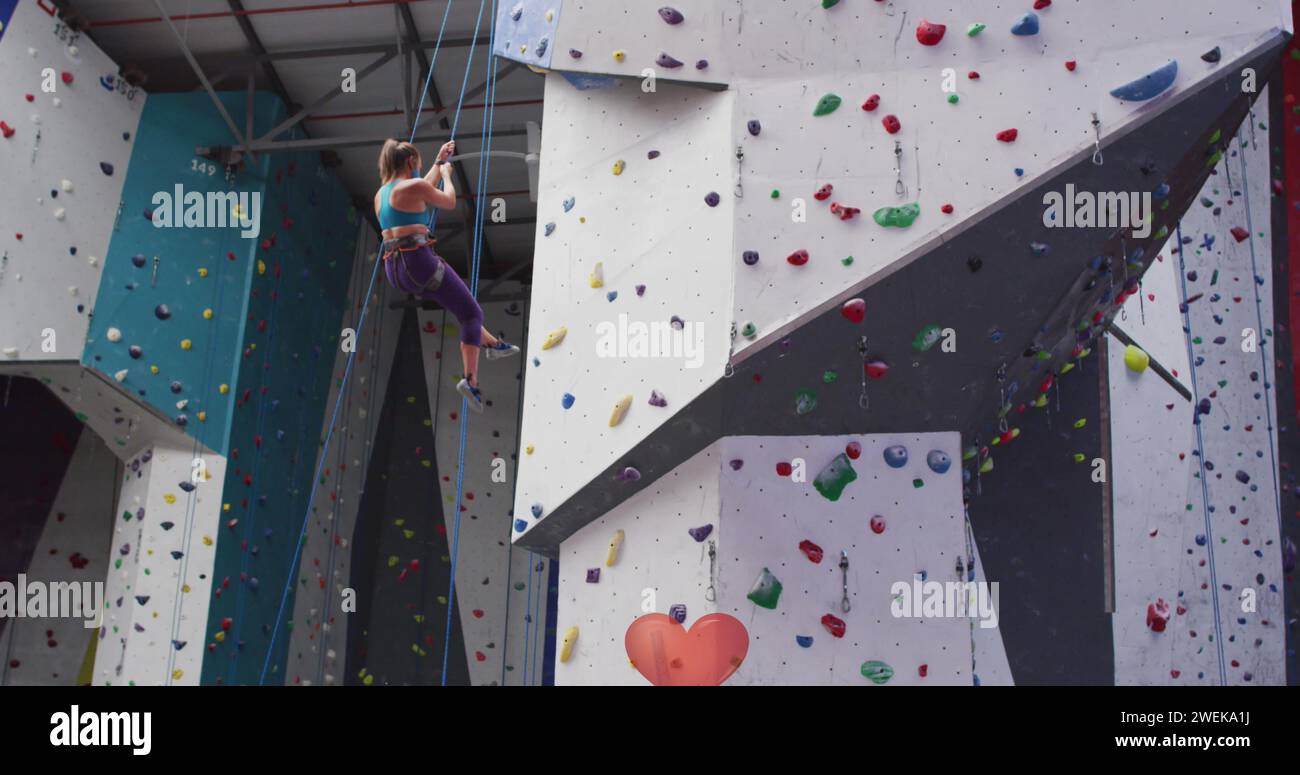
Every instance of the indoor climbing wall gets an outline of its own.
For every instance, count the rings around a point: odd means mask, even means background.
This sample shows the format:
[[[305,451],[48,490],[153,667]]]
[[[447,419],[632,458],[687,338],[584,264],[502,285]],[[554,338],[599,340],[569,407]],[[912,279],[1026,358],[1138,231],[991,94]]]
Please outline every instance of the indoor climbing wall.
[[[1193,394],[1190,401],[1178,395],[1155,374],[1114,346],[1110,366],[1114,445],[1116,590],[1116,683],[1233,684],[1284,684],[1285,680],[1280,522],[1277,479],[1271,274],[1272,244],[1269,229],[1272,187],[1267,114],[1251,115],[1226,145],[1227,151],[1162,255],[1169,266],[1126,305],[1125,329],[1158,361]]]
[[[118,476],[118,461],[95,433],[80,433],[74,452],[25,573],[28,582],[81,584],[105,581],[109,559],[109,533],[114,516],[111,498]],[[0,635],[0,686],[31,685],[53,685],[68,686],[89,683],[89,675],[80,675],[88,658],[93,661],[92,647],[97,644],[96,618],[25,618],[9,620]],[[14,482],[14,487],[28,488],[31,484]]]
[[[514,484],[520,450],[517,434],[525,352],[519,356],[499,361],[480,360],[480,385],[488,403],[484,415],[471,417],[466,441],[457,571],[456,595],[467,652],[472,685],[539,685],[542,677],[540,670],[545,621],[548,571],[551,560],[514,547],[510,540]],[[420,326],[429,405],[433,407],[433,431],[447,536],[454,535],[456,526],[454,507],[457,485],[461,396],[454,388],[463,375],[459,350],[459,326],[445,311],[421,311]],[[527,305],[518,301],[483,303],[485,326],[499,338],[523,345]],[[495,295],[521,295],[519,284],[505,283],[493,290]]]
[[[0,150],[0,176],[8,193],[0,215],[0,361],[77,361],[81,356],[114,224],[126,170],[146,94],[117,78],[117,67],[88,37],[69,30],[37,0],[5,3],[12,12],[0,34]]]
[[[680,399],[653,382],[681,372],[660,367],[644,380],[627,368],[633,362],[659,365],[654,358],[632,358],[606,370],[585,340],[600,322],[615,321],[628,290],[611,281],[611,265],[650,301],[657,284],[637,277],[660,272],[677,252],[727,257],[727,262],[699,261],[668,280],[674,303],[701,287],[697,273],[721,265],[730,284],[731,314],[719,321],[728,331],[705,333],[710,346],[731,336],[732,362],[785,357],[793,333],[922,258],[929,258],[991,220],[1015,218],[1010,202],[1092,158],[1101,141],[1114,147],[1223,84],[1214,106],[1181,131],[1191,134],[1220,114],[1239,85],[1238,66],[1276,43],[1291,28],[1289,15],[1277,0],[1239,3],[1228,16],[1211,0],[1198,0],[1174,10],[1155,4],[1109,2],[1104,13],[1067,3],[933,2],[897,3],[685,2],[660,9],[637,3],[568,2],[557,4],[523,2],[501,9],[497,31],[501,54],[548,69],[548,131],[544,139],[537,259],[542,270],[534,297],[533,350],[525,402],[523,444],[543,427],[583,441],[523,459],[516,511],[523,543],[547,550],[611,504],[627,420],[642,440],[677,419],[681,454],[692,454],[709,441],[698,427],[724,410],[715,403],[690,405],[721,378],[706,358],[706,375]],[[1068,309],[1046,306],[1084,286],[1066,255],[1072,246],[1027,237],[1013,263],[1038,259],[1042,292],[1005,308],[1036,318],[1025,333],[1043,329],[1073,342]],[[570,241],[575,212],[582,237],[606,220],[580,211],[595,190],[597,203],[619,202],[619,229],[645,234],[643,219],[673,212],[682,246],[649,242],[632,266],[606,258],[616,248],[606,239],[595,255]],[[1130,191],[1140,167],[1144,179],[1155,167],[1129,162],[1107,168],[1104,181]],[[710,124],[684,144],[659,129],[673,115]],[[914,329],[918,351],[933,348],[945,328],[937,319]],[[695,81],[691,99],[722,103],[710,111],[678,104],[683,86],[672,81]],[[667,410],[643,424],[647,391],[666,397]],[[990,244],[962,258],[973,274],[992,261]],[[646,180],[684,156],[690,172]],[[666,310],[659,314],[691,333],[691,315]],[[594,417],[581,414],[588,401],[566,381],[599,397]],[[1000,329],[987,323],[962,334],[1002,339]],[[610,148],[595,132],[616,124],[620,143]],[[606,303],[613,305],[602,320],[575,313]],[[578,358],[579,368],[549,369],[558,358]],[[549,473],[560,458],[572,473],[558,479]],[[870,360],[872,377],[883,376],[890,364]],[[1139,270],[1144,267],[1140,245],[1127,257]],[[729,219],[721,240],[712,227],[718,217]],[[1094,256],[1110,238],[1096,231]],[[1143,189],[1160,191],[1160,179],[1142,181]],[[574,164],[600,174],[569,175]],[[586,486],[579,503],[564,500]],[[1038,348],[1059,350],[1055,339]],[[555,313],[562,302],[568,323]]]
[[[726,191],[730,185],[728,128],[732,95],[664,84],[648,95],[631,83],[600,91],[579,91],[562,79],[548,77],[537,234],[521,444],[534,450],[520,461],[515,532],[523,534],[566,498],[721,376],[729,333],[730,265],[716,258],[729,250],[732,198],[720,199],[717,208],[678,191]]]
[[[284,682],[296,685],[341,685],[351,614],[343,608],[351,590],[352,541],[378,425],[403,314],[387,309],[392,293],[388,285],[378,283],[367,298],[366,294],[376,258],[376,234],[363,227],[348,294],[349,304],[340,330],[357,332],[363,310],[367,315],[355,347],[356,355],[350,375],[346,372],[350,353],[341,344],[335,351],[334,375],[321,428],[321,439],[329,430],[336,403],[339,417],[309,512],[294,596],[288,667]]]
[[[578,533],[562,547],[559,639],[572,638],[571,656],[557,667],[557,683],[645,685],[646,680],[628,665],[623,636],[642,614],[677,612],[687,627],[704,615],[719,612],[735,617],[748,633],[748,652],[729,684],[972,684],[972,620],[962,616],[894,616],[896,583],[910,589],[924,583],[966,580],[970,559],[964,523],[957,433],[852,437],[732,437],[716,443]],[[988,659],[999,680],[1006,674],[996,641],[989,641]]]

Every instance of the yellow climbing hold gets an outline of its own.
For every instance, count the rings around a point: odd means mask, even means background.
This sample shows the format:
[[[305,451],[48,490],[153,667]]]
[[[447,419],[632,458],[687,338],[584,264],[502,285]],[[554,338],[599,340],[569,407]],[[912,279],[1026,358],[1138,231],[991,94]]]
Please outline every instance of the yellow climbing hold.
[[[164,500],[168,505],[172,505],[176,503],[176,498],[174,494],[168,493],[163,496]]]
[[[223,512],[229,512],[231,509],[231,504],[229,503],[224,503],[222,507]]]
[[[203,311],[202,315],[205,320],[211,320],[214,314],[212,309],[208,308]]]
[[[205,535],[202,540],[203,544],[206,546],[213,546],[215,542],[210,536]]]
[[[1047,394],[1041,394],[1030,404],[1035,408],[1042,408],[1048,404]]]
[[[1086,456],[1082,453],[1074,453],[1073,458],[1074,462],[1078,463],[1086,461]]]
[[[615,405],[609,420],[609,427],[616,427],[622,422],[630,408],[633,398],[630,394],[620,399]]]
[[[197,413],[197,419],[201,422],[206,422],[206,411],[201,411]]]
[[[613,168],[613,174],[616,176],[621,176],[626,166],[625,160],[619,160],[614,163]]]
[[[1150,361],[1149,355],[1140,348],[1134,345],[1128,345],[1125,350],[1124,357],[1124,361],[1127,367],[1132,371],[1139,374],[1143,373],[1148,368]]]
[[[160,373],[159,367],[155,365],[150,365],[150,373],[156,375]]]
[[[572,655],[573,649],[578,637],[579,629],[577,626],[572,626],[566,630],[563,638],[559,658],[562,663],[567,663]]]
[[[623,50],[617,50],[613,52],[613,57],[617,62],[621,62],[625,61],[626,57],[626,52]]]
[[[184,670],[177,668],[172,673],[172,680],[181,680],[184,675]]]
[[[192,340],[188,339],[183,339],[180,344],[181,349],[187,351],[192,349]]]
[[[219,386],[219,393],[223,395],[227,394],[229,391],[229,385],[224,383]]]
[[[258,260],[257,265],[258,275],[264,275],[266,271],[266,263],[262,260]]]
[[[603,265],[601,262],[597,262],[590,275],[589,279],[590,287],[594,289],[598,289],[604,286],[603,269]]]
[[[532,445],[527,445],[525,449],[526,453],[526,454],[530,455],[533,454],[534,450],[534,446]]]
[[[607,554],[606,567],[612,567],[616,564],[625,535],[623,530],[619,528],[614,534],[610,541]]]
[[[214,635],[214,639],[219,643],[224,642],[225,638],[225,631],[220,631],[222,632],[218,632]]]
[[[979,468],[980,473],[988,473],[992,471],[994,466],[992,456],[986,458]]]
[[[557,346],[564,341],[567,334],[567,327],[562,327],[552,332],[547,336],[542,345],[542,350],[549,350]]]
[[[208,274],[208,270],[202,267],[198,269],[198,274],[200,278],[206,278]]]

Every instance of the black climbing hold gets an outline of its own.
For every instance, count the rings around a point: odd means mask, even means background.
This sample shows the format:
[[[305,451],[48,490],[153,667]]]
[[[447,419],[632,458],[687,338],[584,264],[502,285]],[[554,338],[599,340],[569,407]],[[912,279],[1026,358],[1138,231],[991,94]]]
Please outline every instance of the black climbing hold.
[[[141,254],[137,254],[133,256],[131,260],[134,266],[138,268],[143,268],[146,262],[146,258]]]
[[[753,136],[758,136],[761,132],[761,123],[757,120],[750,120],[747,126],[749,133]]]
[[[1221,59],[1222,55],[1220,47],[1216,46],[1216,47],[1201,55],[1202,60],[1208,63],[1218,63]]]
[[[171,312],[169,308],[166,304],[160,304],[155,309],[155,316],[160,320],[168,320],[171,316]]]
[[[107,176],[111,176],[114,172],[114,168],[112,164],[105,162],[101,162],[99,166],[102,172]]]

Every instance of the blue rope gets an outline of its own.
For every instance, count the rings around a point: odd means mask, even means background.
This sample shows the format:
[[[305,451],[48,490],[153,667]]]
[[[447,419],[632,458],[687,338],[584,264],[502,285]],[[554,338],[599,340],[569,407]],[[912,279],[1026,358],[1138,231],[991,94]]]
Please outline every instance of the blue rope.
[[[440,680],[442,686],[446,686],[455,598],[455,591],[461,511],[464,488],[464,468],[468,423],[468,399],[462,396],[457,467],[456,497],[453,503],[454,514],[450,561],[450,576],[444,638],[443,660]],[[483,153],[480,157],[477,193],[479,204],[475,214],[475,236],[470,267],[470,292],[476,299],[483,240],[483,228],[485,212],[482,206],[484,188],[483,184],[490,166],[489,156],[492,137],[492,110],[484,113],[482,137]],[[495,25],[493,25],[488,53],[488,103],[490,108],[495,98],[495,58],[492,53],[495,37]],[[470,70],[473,63],[473,47],[471,47],[452,131],[453,140],[458,127]],[[480,9],[474,35],[477,40],[487,0],[480,0]],[[495,18],[496,4],[494,0],[493,13]]]
[[[302,551],[303,542],[324,463],[329,449],[345,390],[341,387],[338,393],[307,503],[307,509],[299,532],[299,536],[285,584],[262,671],[259,680],[259,686],[264,683],[280,628],[288,596]],[[454,0],[448,0],[417,110],[409,141],[413,143],[444,36]],[[367,302],[363,308],[356,332],[356,340],[360,340],[369,308],[369,304],[382,260],[377,255],[365,298]],[[347,384],[351,374],[356,354],[355,348],[349,355],[342,383]],[[429,230],[436,221],[436,208]],[[457,107],[457,122],[459,118],[460,106]],[[486,0],[481,0],[480,21],[482,13],[482,4]],[[479,32],[476,26],[475,43]],[[460,100],[463,104],[463,89]]]
[[[1196,430],[1201,489],[1202,491],[1208,562],[1213,591],[1212,599],[1215,621],[1215,640],[1221,685],[1227,685],[1224,657],[1219,596],[1219,587],[1214,557],[1214,541],[1206,475],[1203,436],[1203,427],[1198,414],[1199,394],[1196,376],[1196,358],[1192,342],[1191,322],[1186,283],[1185,250],[1180,223],[1176,230],[1179,256],[1179,271],[1185,330],[1194,405],[1194,423]]]

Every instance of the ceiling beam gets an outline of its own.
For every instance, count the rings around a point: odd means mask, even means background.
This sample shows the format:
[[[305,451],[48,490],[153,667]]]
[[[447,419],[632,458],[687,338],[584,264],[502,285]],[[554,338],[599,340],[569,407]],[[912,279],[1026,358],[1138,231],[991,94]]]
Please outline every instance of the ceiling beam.
[[[278,152],[312,150],[334,150],[344,148],[379,146],[389,139],[389,135],[323,137],[292,140],[266,141],[254,140],[248,143],[234,146],[230,150],[242,152]],[[415,139],[416,143],[446,142],[451,139],[449,131],[418,135]],[[498,129],[493,131],[494,137],[504,137],[527,136],[526,128]],[[213,152],[214,147],[200,146],[196,150],[196,154],[203,155]],[[468,196],[468,192],[458,192]]]
[[[228,5],[234,14],[238,24],[248,44],[255,55],[263,55],[267,52],[260,39],[246,15],[241,0],[227,0]],[[285,104],[286,110],[291,112],[296,109],[296,105],[290,96],[273,65],[270,61],[260,62],[264,73],[271,85],[273,90]]]
[[[286,130],[306,119],[313,113],[344,93],[342,81],[316,100],[270,130],[262,136],[256,139],[257,142],[269,141],[280,135]],[[355,75],[355,81],[360,82],[397,56],[396,51],[382,56]]]

